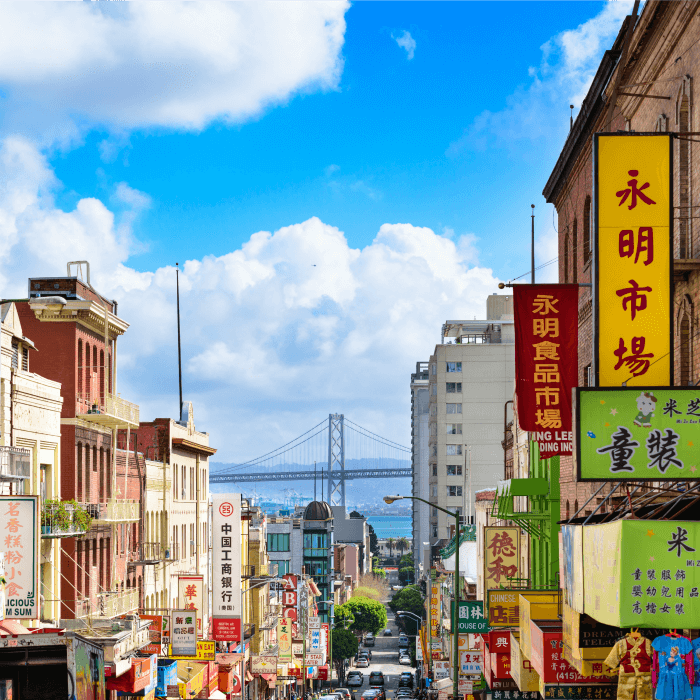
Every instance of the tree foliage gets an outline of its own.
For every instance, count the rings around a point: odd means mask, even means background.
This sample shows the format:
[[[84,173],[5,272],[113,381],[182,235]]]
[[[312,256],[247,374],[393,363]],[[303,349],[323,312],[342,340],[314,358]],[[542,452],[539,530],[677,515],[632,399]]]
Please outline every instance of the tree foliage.
[[[401,567],[413,566],[413,556],[410,554],[406,554],[402,556],[400,560],[399,565]]]
[[[379,578],[384,579],[386,579],[386,572],[384,569],[376,568],[374,569],[373,569],[372,573]]]
[[[358,650],[358,639],[349,629],[335,629],[331,630],[332,654],[332,660],[335,667],[339,680],[344,684],[345,670],[345,660],[354,657]]]
[[[368,523],[368,527],[370,542],[370,552],[375,556],[379,556],[379,549],[378,538],[372,525]]]
[[[366,586],[357,586],[353,592],[352,597],[364,597],[369,598],[375,600],[381,600],[381,595],[379,591],[373,588]]]
[[[354,616],[351,609],[346,606],[346,604],[336,605],[334,609],[334,619],[336,628],[344,629],[351,628],[354,622]]]
[[[407,585],[393,596],[389,605],[392,611],[402,610],[410,612],[421,617],[424,611],[424,602],[423,597],[417,585]]]
[[[387,626],[387,615],[385,607],[381,602],[362,596],[354,596],[344,604],[350,609],[355,619],[352,628],[353,631],[363,634],[369,632],[376,635],[383,628]]]
[[[414,570],[412,566],[408,566],[399,569],[399,583],[404,586],[408,584],[413,582],[414,574]]]

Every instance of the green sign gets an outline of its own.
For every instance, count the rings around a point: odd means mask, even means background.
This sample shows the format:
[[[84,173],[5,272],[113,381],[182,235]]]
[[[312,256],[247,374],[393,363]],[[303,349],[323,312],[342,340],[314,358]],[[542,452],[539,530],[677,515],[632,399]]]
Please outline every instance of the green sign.
[[[585,595],[584,608],[586,613],[600,622],[623,628],[692,629],[700,627],[700,522],[625,520],[583,528],[584,534],[583,566]]]
[[[484,618],[483,605],[483,601],[460,601],[459,605],[458,634],[489,632],[489,627],[488,620]],[[454,601],[451,602],[452,616],[454,620]]]
[[[642,480],[698,480],[700,476],[700,387],[675,387],[647,388],[577,388],[576,427],[578,477],[580,481]]]

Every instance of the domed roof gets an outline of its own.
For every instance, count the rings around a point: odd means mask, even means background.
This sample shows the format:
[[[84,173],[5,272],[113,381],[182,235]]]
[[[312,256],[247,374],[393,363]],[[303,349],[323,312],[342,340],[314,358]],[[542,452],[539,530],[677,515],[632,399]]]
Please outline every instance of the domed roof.
[[[306,520],[327,520],[333,518],[333,513],[328,503],[321,501],[312,501],[306,508],[304,518]]]

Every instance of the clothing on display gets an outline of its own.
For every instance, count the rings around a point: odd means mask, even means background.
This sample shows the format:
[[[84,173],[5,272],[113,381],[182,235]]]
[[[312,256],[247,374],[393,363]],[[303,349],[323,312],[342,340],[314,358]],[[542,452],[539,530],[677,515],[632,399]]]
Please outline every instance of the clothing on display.
[[[634,700],[636,691],[636,700],[652,700],[652,667],[653,653],[651,641],[644,637],[629,634],[617,642],[604,662],[609,667],[613,669],[619,667],[619,677],[617,695],[618,700]]]
[[[655,700],[692,700],[694,695],[690,685],[694,682],[695,676],[691,642],[688,638],[677,635],[663,635],[655,639],[651,644],[656,653],[654,657],[653,678],[655,686]]]
[[[694,672],[694,676],[692,684],[693,694],[693,700],[700,700],[700,638],[696,638],[692,643],[692,649]]]

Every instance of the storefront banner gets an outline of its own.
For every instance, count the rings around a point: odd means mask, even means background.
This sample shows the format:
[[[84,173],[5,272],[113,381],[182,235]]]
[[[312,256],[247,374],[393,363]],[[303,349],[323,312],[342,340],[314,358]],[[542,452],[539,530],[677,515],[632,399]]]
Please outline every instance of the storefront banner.
[[[595,619],[608,625],[626,628],[631,627],[697,629],[700,625],[700,522],[626,520],[607,524],[596,525],[584,528],[584,588],[586,592],[585,612]]]
[[[277,663],[278,659],[277,656],[251,656],[251,665],[250,669],[253,674],[276,674],[277,668]]]
[[[172,637],[172,653],[177,656],[196,656],[197,650],[197,644],[196,611],[188,610],[172,610],[172,617],[171,633]]]
[[[215,618],[212,619],[212,635],[214,640],[219,641],[240,642],[242,639],[242,626],[240,618]]]
[[[198,627],[198,637],[201,639],[203,635],[204,599],[204,579],[203,575],[178,575],[178,603],[181,609],[196,610],[198,613],[197,621]]]
[[[487,600],[487,610],[488,622],[491,627],[517,627],[519,623],[519,591],[514,591],[493,589],[486,592]]]
[[[307,652],[306,657],[306,662],[307,666],[311,665],[312,666],[318,666],[323,665],[323,653],[313,653]]]
[[[480,675],[483,671],[484,661],[482,651],[473,651],[469,650],[460,652],[459,658],[460,660],[460,675],[472,675],[476,674]]]
[[[584,608],[583,573],[583,536],[581,527],[563,525],[561,529],[563,562],[564,594],[566,604],[581,614]]]
[[[488,621],[484,618],[483,601],[460,601],[457,625],[459,634],[462,635],[471,632],[487,632],[489,628]],[[451,600],[452,616],[454,616],[454,601]]]
[[[216,659],[216,642],[212,640],[197,640],[196,645],[196,651],[194,655],[177,655],[171,652],[168,658],[182,660],[192,660],[200,662],[213,661]]]
[[[700,389],[696,387],[645,387],[627,388],[622,387],[611,389],[577,389],[576,436],[578,479],[602,481],[615,480],[653,481],[666,480],[697,480],[699,475],[697,464],[697,445],[700,438]]]
[[[520,556],[520,528],[514,527],[500,527],[491,526],[483,528],[484,536],[484,578],[485,590],[498,588],[508,583],[508,579],[519,578]]]
[[[309,630],[314,629],[320,629],[321,622],[320,621],[320,617],[316,617],[310,616],[308,619],[307,623],[307,627]]]
[[[291,661],[292,657],[292,629],[291,631],[292,621],[288,618],[283,617],[278,619],[277,635],[279,650],[279,657],[280,661]]]
[[[39,603],[39,508],[38,496],[0,496],[0,523],[2,523],[2,547],[5,554],[5,619],[36,619],[40,618]]]
[[[594,240],[596,265],[594,283],[597,287],[597,303],[593,309],[596,344],[594,354],[598,377],[597,386],[618,386],[626,385],[667,386],[673,383],[672,294],[673,209],[672,134],[645,135],[628,133],[594,136],[594,181],[596,221]],[[691,257],[686,251],[679,257]]]
[[[433,582],[431,583],[430,608],[430,616],[431,638],[437,641],[440,637],[440,623],[442,616],[442,608],[440,591],[440,587],[439,583]]]
[[[610,685],[606,686],[597,685],[587,686],[577,684],[572,686],[545,685],[542,697],[548,700],[589,700],[592,698],[603,700],[614,700],[618,697],[617,692],[617,686]],[[516,696],[511,695],[511,700]]]
[[[572,455],[572,418],[571,391],[578,383],[578,285],[568,284],[514,284],[515,350],[517,413],[520,429],[532,432],[539,445],[540,457],[545,459],[557,455]]]
[[[434,661],[432,665],[433,667],[433,672],[435,680],[438,680],[444,678],[452,678],[452,674],[450,661]]]
[[[212,526],[212,583],[213,601],[212,616],[216,618],[241,618],[241,493],[213,495]]]
[[[149,641],[153,644],[161,644],[165,643],[169,640],[168,617],[167,615],[155,615],[143,614],[139,616],[143,620],[147,620],[152,621],[149,630]]]

